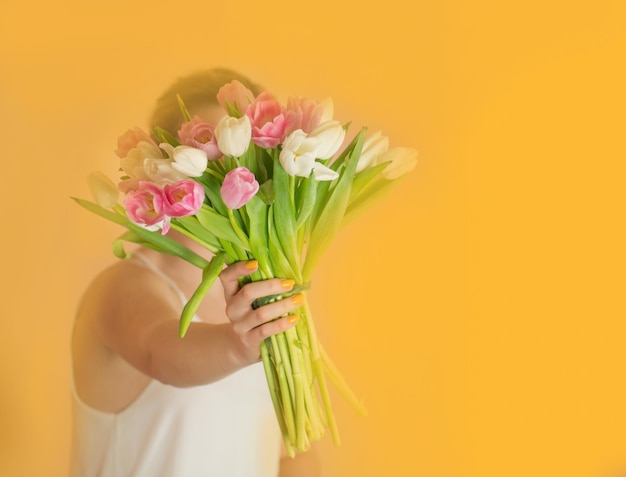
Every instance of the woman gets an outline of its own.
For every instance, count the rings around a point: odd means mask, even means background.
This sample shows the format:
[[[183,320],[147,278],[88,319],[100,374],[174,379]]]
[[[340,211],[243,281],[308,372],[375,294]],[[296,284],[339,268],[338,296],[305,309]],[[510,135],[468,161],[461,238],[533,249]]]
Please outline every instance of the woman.
[[[231,476],[257,477],[320,476],[319,465],[311,450],[291,460],[281,450],[281,439],[260,360],[260,344],[265,338],[294,326],[299,318],[291,312],[299,306],[303,297],[299,295],[252,310],[252,302],[258,298],[290,290],[294,284],[292,280],[274,279],[248,284],[240,288],[238,279],[256,270],[257,261],[238,262],[225,269],[202,303],[184,339],[178,338],[178,321],[183,305],[201,280],[201,270],[177,258],[140,247],[130,259],[117,262],[98,276],[87,288],[77,313],[72,342],[72,350],[75,391],[75,414],[72,476],[161,477]],[[151,123],[175,132],[183,119],[176,102],[176,94],[180,94],[192,115],[197,114],[207,121],[217,122],[221,113],[215,99],[217,91],[222,84],[237,78],[256,94],[260,89],[246,79],[229,70],[211,70],[178,80],[159,100]],[[186,237],[171,230],[168,235],[209,259],[210,253]]]

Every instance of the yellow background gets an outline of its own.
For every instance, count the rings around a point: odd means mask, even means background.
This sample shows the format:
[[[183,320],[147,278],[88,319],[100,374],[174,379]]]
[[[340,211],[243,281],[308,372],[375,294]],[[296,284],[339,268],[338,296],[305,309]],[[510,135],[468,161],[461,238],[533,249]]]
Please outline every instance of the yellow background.
[[[338,236],[316,272],[311,299],[323,342],[358,394],[365,398],[371,415],[357,419],[338,395],[334,400],[344,444],[336,449],[327,439],[319,446],[329,476],[511,477],[516,476],[618,476],[626,472],[625,311],[624,195],[625,145],[624,2],[603,0],[502,2],[452,0],[414,3],[405,1],[229,2],[88,1],[32,2],[5,2],[0,18],[1,246],[2,300],[0,338],[0,474],[10,476],[63,476],[66,472],[70,439],[69,338],[76,302],[89,279],[112,259],[109,242],[121,231],[72,204],[69,195],[89,197],[84,176],[93,169],[115,176],[117,160],[113,153],[116,137],[130,126],[143,126],[156,96],[175,78],[203,67],[226,66],[245,72],[283,97],[293,94],[334,98],[337,118],[384,131],[394,144],[419,148],[420,165],[397,189]]]

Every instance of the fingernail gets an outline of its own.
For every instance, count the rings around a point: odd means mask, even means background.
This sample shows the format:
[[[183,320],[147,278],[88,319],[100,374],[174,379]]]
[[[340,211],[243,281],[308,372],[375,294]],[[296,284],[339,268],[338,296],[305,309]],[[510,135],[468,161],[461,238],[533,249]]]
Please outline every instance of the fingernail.
[[[258,266],[258,261],[256,260],[249,260],[251,261],[246,262],[245,267],[247,269],[252,270],[257,268]]]
[[[299,315],[292,315],[288,316],[287,320],[289,324],[294,324],[298,322],[299,320]]]
[[[296,294],[298,295],[294,295],[291,299],[292,303],[298,305],[304,302],[304,295],[302,294]]]
[[[287,289],[289,290],[293,288],[295,284],[295,281],[291,279],[285,279],[280,282],[282,288]]]

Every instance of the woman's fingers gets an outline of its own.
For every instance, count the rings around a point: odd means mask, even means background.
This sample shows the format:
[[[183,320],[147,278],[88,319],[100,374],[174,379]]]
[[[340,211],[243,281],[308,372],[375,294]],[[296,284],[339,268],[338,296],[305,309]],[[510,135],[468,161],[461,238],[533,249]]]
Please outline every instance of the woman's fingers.
[[[258,262],[255,260],[250,260],[248,261],[243,261],[232,264],[223,270],[220,274],[220,279],[222,283],[226,300],[228,302],[230,298],[237,294],[240,288],[238,280],[239,278],[250,274],[257,270],[258,266]]]
[[[294,281],[286,279],[270,279],[257,282],[248,283],[241,288],[227,303],[227,313],[230,318],[235,321],[239,319],[252,308],[253,304],[257,299],[287,292],[293,289]]]
[[[255,310],[249,307],[247,312],[239,319],[233,322],[233,327],[237,333],[242,334],[264,325],[286,314],[291,312],[300,306],[305,298],[302,294],[297,294],[290,297],[262,306]]]
[[[248,283],[240,288],[239,279],[256,271],[258,264],[255,260],[236,262],[225,269],[220,274],[226,300],[226,313],[232,324],[232,330],[236,337],[237,347],[248,360],[257,360],[259,356],[259,346],[264,339],[293,327],[299,321],[299,315],[292,313],[304,302],[304,297],[301,293],[269,303],[254,309],[253,304],[257,299],[274,295],[278,295],[291,291],[295,284],[294,280],[288,279],[271,279]]]
[[[251,330],[249,333],[250,338],[253,343],[253,345],[257,350],[263,340],[278,333],[283,332],[294,326],[299,321],[299,315],[289,315],[264,324]]]

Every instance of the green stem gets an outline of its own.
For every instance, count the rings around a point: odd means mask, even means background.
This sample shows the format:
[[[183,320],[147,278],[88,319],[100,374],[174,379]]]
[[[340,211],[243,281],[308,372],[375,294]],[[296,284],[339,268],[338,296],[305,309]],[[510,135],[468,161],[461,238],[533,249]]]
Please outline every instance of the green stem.
[[[211,175],[216,178],[221,182],[219,183],[223,182],[224,178],[224,175],[219,173],[219,172],[209,167],[207,167],[207,168],[205,171],[206,173]]]
[[[215,254],[219,252],[219,250],[202,240],[195,235],[190,232],[185,228],[171,221],[170,226],[171,228],[193,240],[208,250]]]
[[[281,406],[280,400],[278,395],[279,391],[278,386],[278,378],[275,366],[272,365],[267,342],[268,344],[269,338],[261,343],[261,355],[263,364],[272,402],[287,452],[290,457],[295,457],[295,451],[292,442],[289,440],[287,427]]]
[[[289,441],[293,444],[296,440],[296,432],[293,409],[289,392],[289,386],[287,380],[285,367],[276,339],[275,335],[270,338],[272,346],[272,352],[274,359],[273,363],[277,373],[279,385],[279,395],[282,406],[282,411],[284,415]]]
[[[306,413],[304,396],[303,377],[302,354],[297,344],[298,339],[296,327],[294,327],[281,334],[287,339],[294,384],[295,388],[293,397],[294,401],[296,423],[296,445],[299,451],[305,450],[305,437],[306,433],[305,428]]]
[[[330,429],[335,445],[340,445],[341,441],[333,412],[328,389],[323,369],[319,348],[319,344],[315,328],[312,319],[307,319],[306,321],[309,334],[309,340],[313,357],[312,358],[312,364],[315,376],[316,376],[320,393],[321,394],[328,425]],[[308,304],[305,300],[306,315],[311,317],[310,309]]]
[[[234,216],[233,210],[228,207],[228,216],[231,224],[235,232],[244,245],[245,248],[250,249],[249,240],[248,238],[240,227],[237,221]]]
[[[330,358],[324,348],[320,344],[321,359],[327,374],[333,384],[344,398],[351,406],[358,416],[367,416],[367,410],[362,401],[358,399],[347,383]]]

